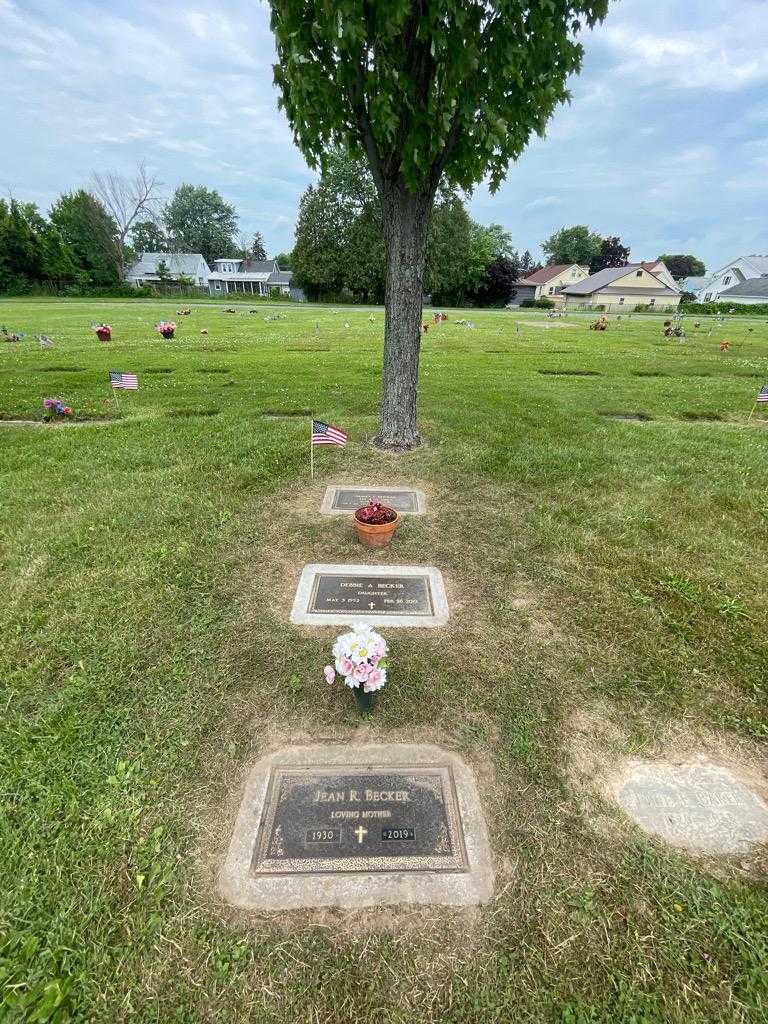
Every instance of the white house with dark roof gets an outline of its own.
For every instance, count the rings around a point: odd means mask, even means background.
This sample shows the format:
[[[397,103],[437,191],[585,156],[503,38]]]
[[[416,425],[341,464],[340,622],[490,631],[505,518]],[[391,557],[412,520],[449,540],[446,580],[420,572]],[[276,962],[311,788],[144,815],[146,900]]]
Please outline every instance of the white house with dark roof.
[[[291,287],[292,273],[288,271],[281,271],[276,260],[247,260],[236,258],[215,259],[215,266],[208,279],[209,295],[216,297],[223,297],[231,293],[241,293],[266,296],[274,289],[298,299],[303,297],[299,291]]]
[[[720,297],[729,289],[733,289],[747,281],[758,279],[768,274],[768,254],[753,254],[735,259],[705,278],[702,282],[697,282],[699,287],[686,287],[685,290],[693,291],[698,302],[709,302],[720,301]],[[687,285],[689,281],[685,281],[682,285]],[[724,296],[722,301],[728,301]]]
[[[725,291],[719,294],[719,301],[745,305],[768,304],[768,272],[760,277],[749,279],[731,287]]]
[[[668,284],[662,271],[648,269],[655,264],[647,263],[638,263],[616,268],[607,268],[563,289],[566,308],[586,308],[609,312],[631,311],[640,306],[656,307],[663,312],[679,306],[681,294],[676,286]]]
[[[137,287],[147,284],[151,285],[164,280],[177,281],[181,279],[189,279],[194,286],[204,288],[208,286],[210,268],[201,253],[144,253],[138,259],[126,272],[126,282]],[[162,277],[157,273],[161,264],[165,265],[167,276]]]

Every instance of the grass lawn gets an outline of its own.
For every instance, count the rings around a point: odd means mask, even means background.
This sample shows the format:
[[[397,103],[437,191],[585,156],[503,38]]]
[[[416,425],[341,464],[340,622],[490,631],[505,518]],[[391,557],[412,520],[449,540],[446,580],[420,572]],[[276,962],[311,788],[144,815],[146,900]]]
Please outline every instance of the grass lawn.
[[[764,1021],[768,1012],[768,904],[764,855],[728,861],[689,856],[648,838],[629,823],[609,797],[609,777],[626,759],[703,753],[727,763],[762,769],[768,736],[766,622],[768,428],[748,416],[757,392],[768,380],[768,326],[763,319],[688,324],[687,342],[664,339],[659,318],[612,319],[606,334],[590,333],[586,316],[551,323],[533,313],[460,312],[429,332],[423,344],[420,411],[425,446],[405,456],[378,453],[367,444],[376,426],[383,316],[358,310],[284,306],[228,314],[208,305],[179,320],[177,339],[165,343],[152,329],[172,303],[3,302],[0,319],[27,339],[0,347],[0,417],[39,418],[43,396],[58,396],[95,417],[114,415],[106,371],[137,371],[142,389],[120,395],[121,417],[104,425],[0,426],[0,674],[2,678],[0,864],[0,1020],[294,1024],[520,1024],[699,1024]],[[352,742],[426,740],[457,751],[473,766],[484,802],[497,868],[496,897],[477,911],[409,908],[248,916],[225,907],[213,886],[249,765],[277,744],[329,740]],[[321,678],[336,629],[294,629],[286,619],[298,575],[305,562],[364,561],[347,520],[321,520],[316,511],[327,483],[364,481],[422,486],[431,502],[427,517],[406,520],[391,548],[372,559],[437,565],[445,575],[453,618],[446,630],[385,631],[392,650],[391,678],[374,717],[361,724],[349,695]],[[316,449],[314,485],[308,481],[308,411],[350,431],[347,449]],[[113,324],[113,342],[102,347],[89,328],[96,319]],[[40,350],[34,336],[44,331],[57,341],[53,350]]]

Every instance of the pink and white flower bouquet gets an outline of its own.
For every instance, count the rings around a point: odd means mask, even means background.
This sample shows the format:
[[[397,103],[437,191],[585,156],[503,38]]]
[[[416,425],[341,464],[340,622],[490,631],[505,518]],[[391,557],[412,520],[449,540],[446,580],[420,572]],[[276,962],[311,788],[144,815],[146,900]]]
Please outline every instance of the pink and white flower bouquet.
[[[177,326],[175,322],[169,321],[161,321],[155,325],[155,329],[160,333],[163,338],[168,339],[173,338],[175,330]]]
[[[371,695],[385,685],[387,678],[387,661],[388,647],[384,638],[365,623],[359,623],[352,626],[352,631],[339,636],[332,649],[335,665],[327,665],[324,670],[326,681],[330,684],[334,682],[337,673],[341,676],[345,685],[351,688],[362,710],[369,710],[373,701]]]

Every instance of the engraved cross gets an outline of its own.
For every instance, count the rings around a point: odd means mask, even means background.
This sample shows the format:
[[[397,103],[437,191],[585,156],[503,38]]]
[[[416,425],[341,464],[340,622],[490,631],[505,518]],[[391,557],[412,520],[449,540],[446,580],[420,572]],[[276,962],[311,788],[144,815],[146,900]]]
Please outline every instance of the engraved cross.
[[[358,844],[362,844],[364,837],[368,834],[368,830],[360,825],[352,832],[357,836]]]

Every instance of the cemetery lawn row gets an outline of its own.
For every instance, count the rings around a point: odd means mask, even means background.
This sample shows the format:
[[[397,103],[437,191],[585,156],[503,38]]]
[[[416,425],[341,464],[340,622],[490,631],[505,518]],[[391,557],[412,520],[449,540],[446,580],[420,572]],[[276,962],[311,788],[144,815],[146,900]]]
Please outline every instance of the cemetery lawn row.
[[[103,426],[0,427],[0,664],[5,710],[0,727],[0,978],[0,1019],[53,1021],[380,1024],[514,1022],[705,1024],[762,1021],[768,1001],[768,913],[762,864],[695,859],[648,840],[620,815],[600,784],[628,757],[703,753],[753,765],[766,741],[766,465],[768,430],[749,410],[768,375],[768,326],[762,319],[688,325],[688,341],[663,339],[660,319],[621,319],[597,335],[578,314],[555,324],[530,313],[456,311],[423,338],[420,411],[426,445],[405,457],[380,454],[366,444],[375,432],[384,314],[297,306],[230,314],[209,306],[176,318],[174,304],[12,302],[0,310],[0,320],[27,338],[0,347],[0,418],[39,419],[43,396],[115,420]],[[325,741],[434,741],[459,753],[475,768],[497,864],[496,898],[475,912],[392,908],[373,912],[241,916],[215,898],[213,884],[247,767],[275,744]],[[335,631],[298,629],[287,622],[292,590],[304,563],[364,562],[347,521],[317,515],[326,483],[412,484],[428,493],[429,515],[404,521],[390,549],[372,560],[438,566],[445,575],[452,618],[445,629],[387,632],[393,667],[378,710],[361,726],[350,695],[321,679]],[[309,486],[309,417],[312,413],[350,432],[348,448],[316,451],[316,482]],[[140,390],[111,399],[109,370],[138,373]],[[152,326],[168,316],[179,323],[175,340],[164,343]],[[90,328],[98,320],[113,325],[113,341],[102,347]],[[38,348],[39,332],[54,338],[54,349]]]

